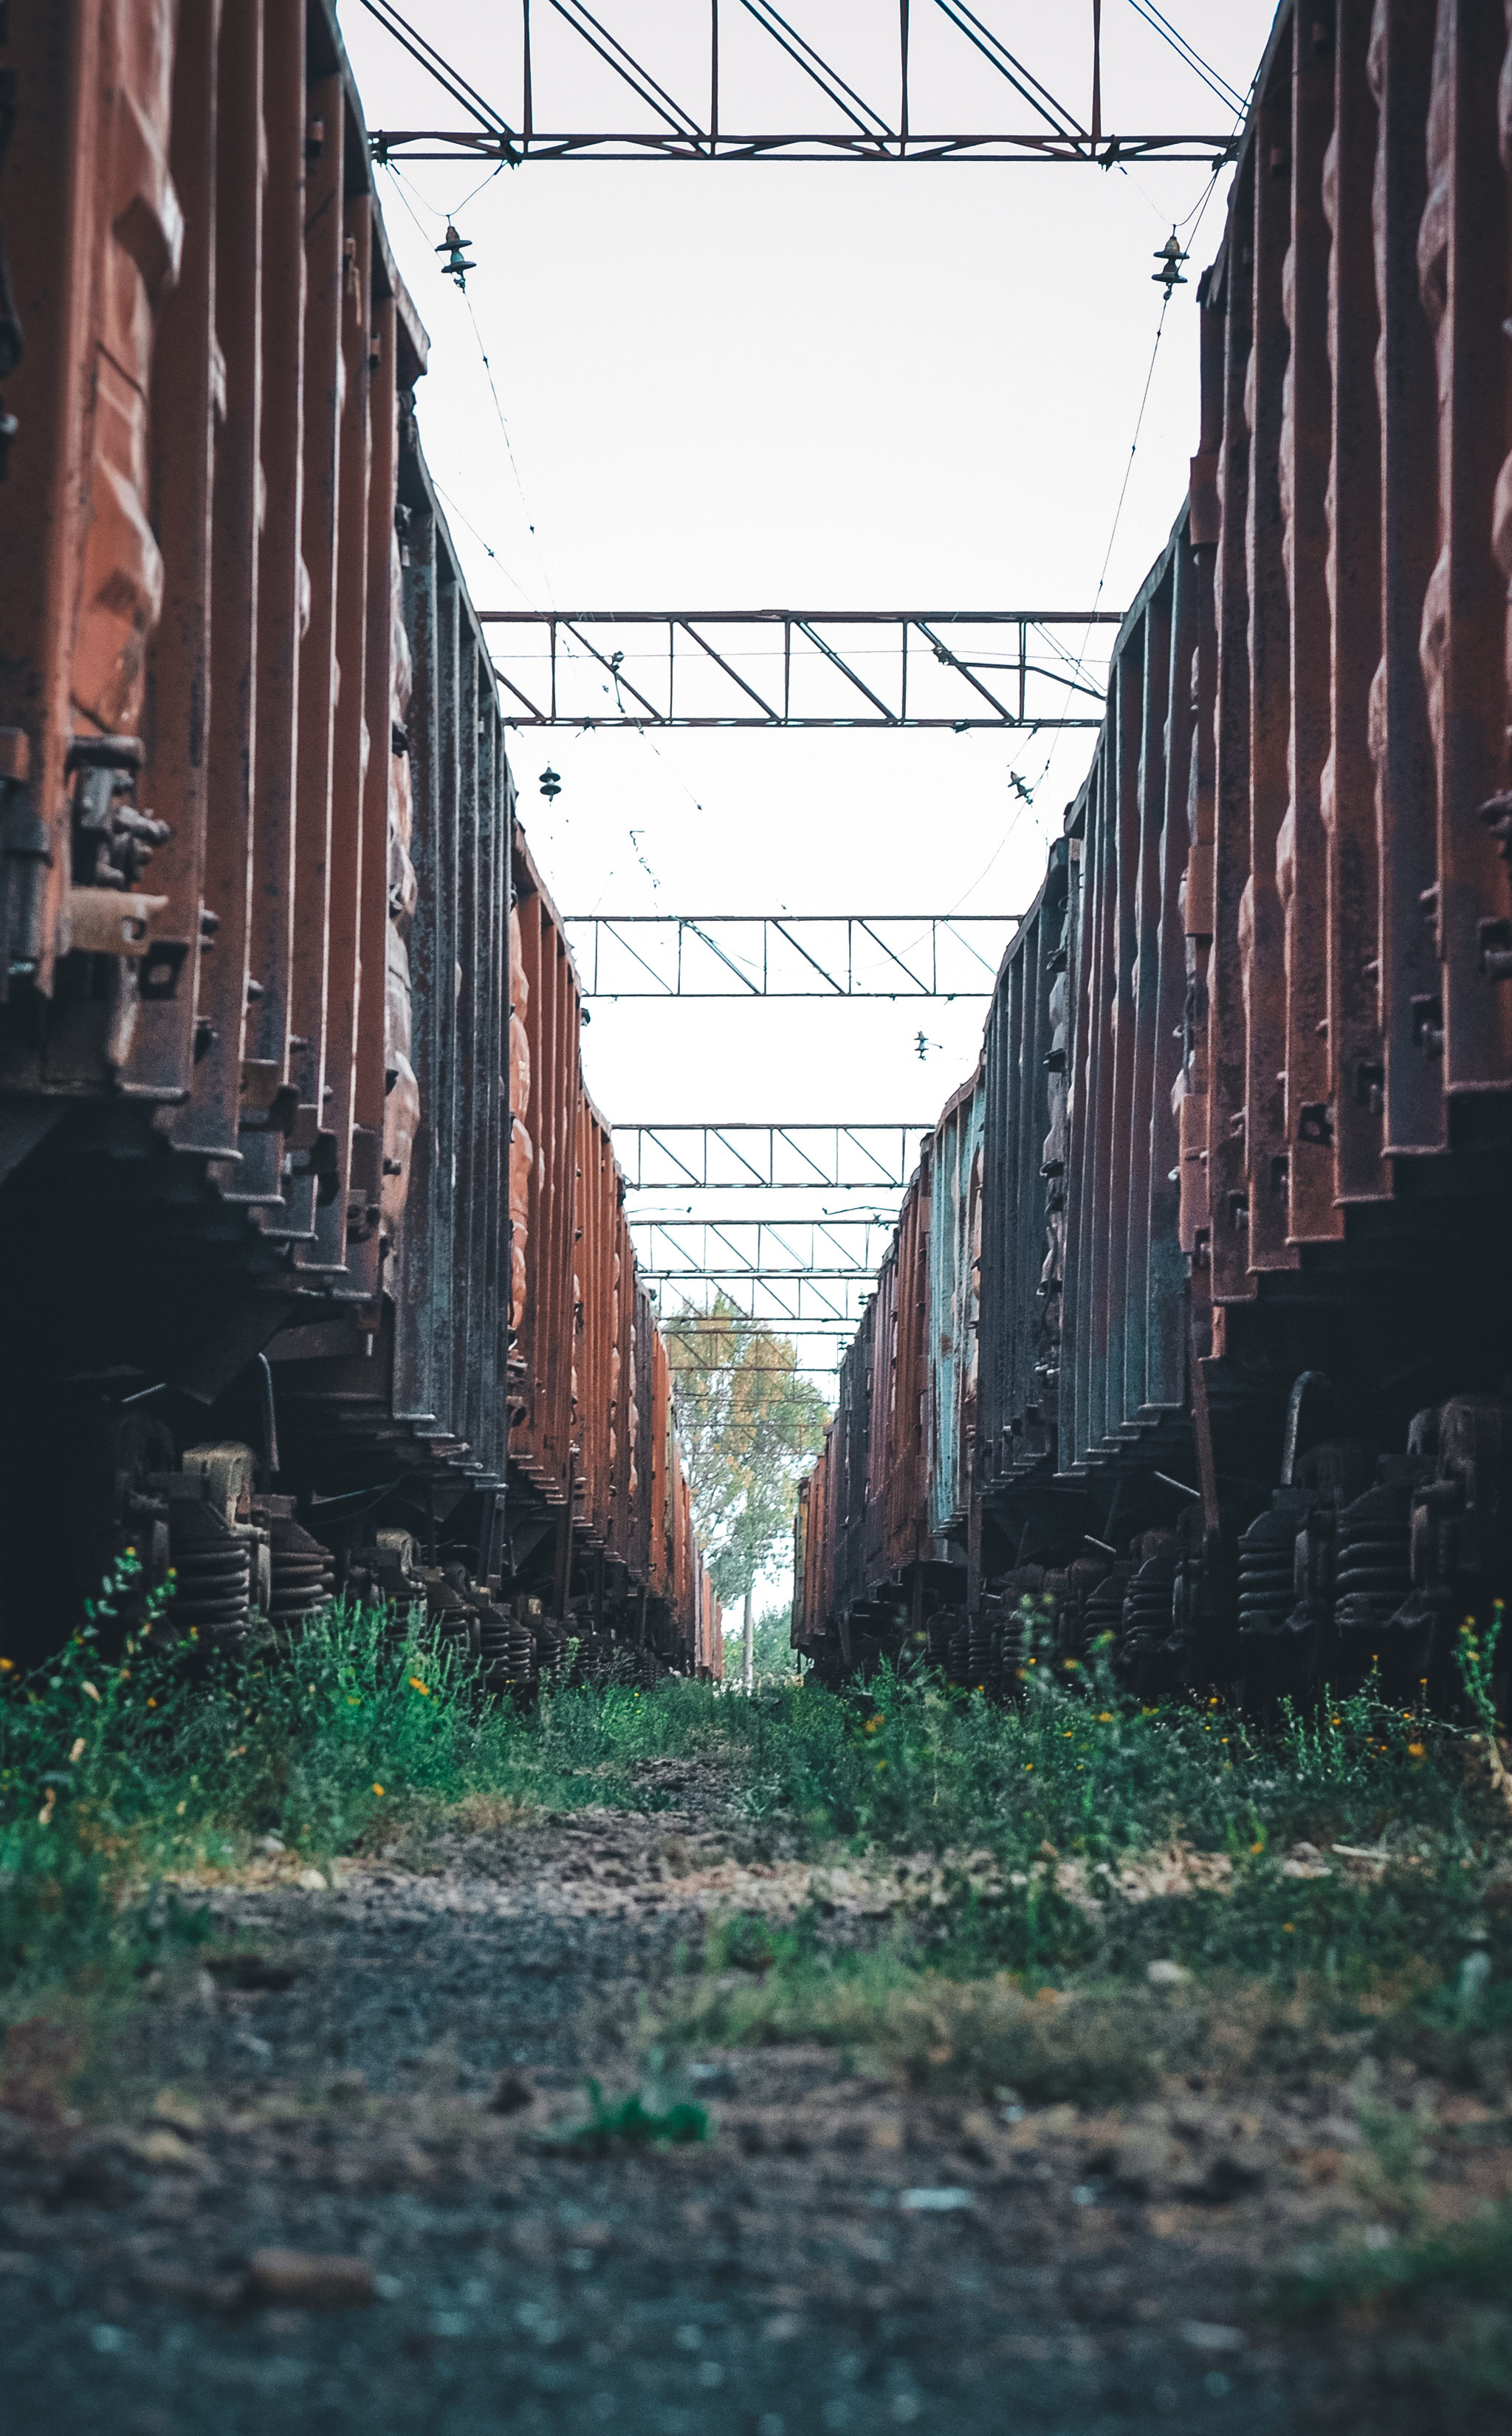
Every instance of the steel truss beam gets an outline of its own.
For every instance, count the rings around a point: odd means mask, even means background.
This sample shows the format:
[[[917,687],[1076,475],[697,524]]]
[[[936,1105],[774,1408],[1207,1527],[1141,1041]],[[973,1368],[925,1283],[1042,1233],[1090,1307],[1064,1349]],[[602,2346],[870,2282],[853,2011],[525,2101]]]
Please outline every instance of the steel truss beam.
[[[991,996],[999,960],[1020,918],[1017,915],[860,916],[593,914],[565,917],[587,999],[984,999]],[[965,932],[991,932],[989,956],[982,955]]]
[[[903,1190],[917,1160],[920,1137],[933,1128],[931,1120],[913,1124],[800,1123],[616,1123],[614,1141],[629,1191],[704,1190]]]
[[[1120,626],[1119,610],[864,610],[577,611],[503,609],[479,611],[480,623],[507,631],[495,670],[513,702],[507,723],[517,728],[743,728],[1097,729],[1105,715],[1104,687],[1079,654],[1051,640],[1053,630]],[[520,632],[544,632],[546,649],[529,653],[512,643]],[[854,631],[864,638],[840,648],[834,635]],[[646,629],[665,630],[665,644],[641,639]]]
[[[717,1293],[747,1320],[779,1329],[799,1325],[853,1333],[875,1284],[872,1274],[860,1272],[816,1273],[808,1276],[789,1271],[785,1278],[756,1279],[748,1271],[723,1274],[680,1271],[670,1275],[636,1269],[640,1281],[654,1290],[665,1314],[675,1319],[679,1301],[686,1300],[703,1310]]]
[[[1092,9],[1090,123],[1083,125],[965,0],[934,0],[939,15],[1010,92],[1024,113],[1022,132],[921,134],[911,123],[912,24],[910,0],[899,0],[896,83],[884,107],[867,98],[842,67],[821,54],[773,0],[726,0],[726,18],[759,29],[818,93],[833,114],[831,125],[812,133],[729,133],[728,121],[739,124],[745,106],[731,95],[721,40],[720,0],[710,0],[707,82],[691,103],[673,96],[614,28],[612,0],[538,0],[538,21],[566,27],[632,95],[648,123],[625,131],[542,132],[537,124],[537,56],[530,0],[520,4],[520,111],[512,121],[461,78],[389,0],[362,1],[474,125],[468,127],[385,129],[369,136],[376,160],[495,160],[515,166],[528,160],[661,160],[1036,161],[1110,166],[1137,160],[1220,163],[1235,155],[1236,133],[1103,133],[1099,9]],[[982,124],[992,125],[989,102]]]
[[[1237,157],[1237,144],[1228,136],[1182,133],[1143,133],[1108,136],[1094,146],[1088,139],[1031,132],[889,136],[829,132],[718,135],[707,131],[500,133],[485,129],[395,129],[370,130],[369,143],[375,163],[500,162],[513,167],[529,161],[755,161],[1044,164],[1093,165],[1105,169],[1140,163],[1198,164],[1216,167]]]
[[[831,1220],[777,1220],[733,1217],[724,1219],[632,1218],[631,1228],[639,1275],[667,1280],[743,1278],[782,1280],[805,1275],[836,1279],[860,1275],[871,1279],[893,1237],[894,1221],[864,1217],[843,1217]]]

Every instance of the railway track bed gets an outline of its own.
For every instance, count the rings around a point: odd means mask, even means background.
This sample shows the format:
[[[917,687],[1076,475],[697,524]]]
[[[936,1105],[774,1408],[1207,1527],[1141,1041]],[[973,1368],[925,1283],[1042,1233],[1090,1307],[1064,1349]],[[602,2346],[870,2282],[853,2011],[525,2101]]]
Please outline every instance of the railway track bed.
[[[122,2089],[79,2118],[49,2106],[11,2032],[9,2110],[0,2114],[0,2258],[10,2392],[30,2418],[131,2436],[287,2428],[746,2430],[756,2436],[852,2428],[1286,2430],[1441,2426],[1431,2416],[1382,2417],[1380,2333],[1365,2384],[1360,2334],[1265,2318],[1257,2292],[1303,2245],[1360,2234],[1372,2215],[1358,2114],[1358,2051],[1315,2055],[1287,2071],[1171,2077],[1139,2104],[1017,2104],[911,2088],[858,2055],[809,2043],[679,2050],[677,2086],[708,2117],[708,2136],[679,2144],[564,2138],[586,2118],[585,2080],[649,2094],[670,2068],[643,2009],[663,2011],[731,1917],[781,1929],[816,1873],[725,1814],[717,1768],[667,1769],[688,1807],[648,1816],[604,1811],[457,1832],[309,1886],[292,1857],[275,1856],[212,1892],[215,1936],[122,2034]],[[1412,2097],[1433,2129],[1434,2202],[1451,2217],[1502,2187],[1500,2117],[1484,2102],[1420,2079]],[[867,1941],[886,1934],[885,1882],[852,1865],[820,1877],[822,1938]]]

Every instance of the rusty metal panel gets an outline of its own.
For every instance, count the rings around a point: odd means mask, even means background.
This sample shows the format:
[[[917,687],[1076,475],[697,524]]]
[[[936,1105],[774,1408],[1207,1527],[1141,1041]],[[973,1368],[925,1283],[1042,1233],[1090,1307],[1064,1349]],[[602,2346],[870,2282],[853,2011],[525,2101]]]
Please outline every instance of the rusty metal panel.
[[[1225,276],[1218,286],[1223,322],[1223,397],[1218,482],[1222,509],[1216,576],[1215,702],[1215,802],[1212,921],[1208,990],[1208,1140],[1212,1295],[1215,1301],[1252,1298],[1256,1290],[1248,1261],[1249,1193],[1245,1150],[1247,1049],[1240,914],[1250,871],[1249,788],[1251,761],[1249,603],[1246,538],[1249,455],[1244,399],[1252,352],[1254,149],[1249,150],[1236,175]]]
[[[334,1139],[317,1197],[316,1242],[301,1264],[339,1275],[346,1266],[355,1070],[357,1041],[363,834],[368,755],[366,654],[371,629],[370,583],[382,580],[369,566],[370,528],[369,497],[373,461],[370,409],[372,339],[372,212],[366,194],[348,200],[342,220],[343,274],[339,321],[340,409],[339,423],[338,561],[334,623],[337,697],[332,708],[331,812],[326,955],[326,1038],[322,1069],[320,1132]]]
[[[652,1379],[650,1470],[650,1560],[648,1577],[652,1593],[664,1599],[669,1596],[671,1578],[670,1548],[673,1520],[668,1466],[672,1444],[670,1367],[665,1343],[658,1331],[652,1335]]]
[[[1144,1377],[1125,1376],[1126,1408],[1143,1421],[1183,1405],[1187,1396],[1189,1331],[1185,1323],[1186,1265],[1180,1240],[1180,1144],[1178,1108],[1186,1082],[1184,1017],[1188,963],[1182,892],[1191,846],[1192,740],[1190,704],[1190,670],[1199,630],[1199,580],[1190,546],[1178,545],[1173,554],[1169,595],[1153,628],[1158,646],[1150,655],[1146,701],[1147,736],[1163,735],[1163,802],[1151,788],[1141,850],[1141,1035],[1144,1046],[1139,1120],[1149,1138],[1144,1270],[1138,1287],[1144,1320]],[[1142,1018],[1144,988],[1154,995],[1150,1019]]]
[[[929,1227],[928,1356],[929,1400],[928,1525],[930,1536],[942,1538],[964,1528],[969,1496],[970,1452],[974,1443],[977,1382],[977,1246],[975,1222],[980,1209],[983,1088],[980,1072],[948,1102],[936,1126]]]
[[[263,516],[258,553],[257,703],[254,824],[248,958],[250,970],[240,1131],[245,1191],[264,1191],[277,1219],[284,1195],[285,1117],[292,1008],[298,710],[304,573],[302,554],[305,256],[304,221],[306,139],[304,11],[300,0],[265,0],[264,81],[267,162],[262,227],[263,326],[260,459],[263,483]],[[397,468],[389,468],[390,502]]]
[[[204,836],[200,964],[195,994],[194,1090],[172,1122],[174,1145],[241,1164],[237,1140],[248,976],[247,960],[256,721],[257,552],[260,492],[263,129],[262,124],[263,30],[260,0],[227,13],[222,22],[217,72],[215,224],[215,334],[218,356],[210,566],[211,639],[206,741],[207,809]],[[168,451],[163,478],[173,479]]]
[[[860,1513],[860,1589],[880,1579],[886,1572],[889,1510],[887,1470],[892,1440],[894,1392],[897,1355],[897,1240],[895,1234],[878,1272],[873,1303],[868,1387],[868,1433],[865,1459],[864,1492]]]
[[[927,1413],[929,1390],[928,1336],[930,1322],[929,1235],[932,1185],[932,1137],[926,1137],[919,1170],[900,1212],[895,1272],[895,1331],[886,1476],[886,1571],[896,1572],[910,1567],[928,1553]]]
[[[50,989],[57,915],[70,869],[66,764],[72,729],[70,669],[79,572],[80,519],[89,493],[87,405],[92,387],[98,223],[93,165],[103,145],[101,77],[83,70],[108,38],[97,5],[13,12],[7,63],[15,78],[15,115],[4,164],[4,210],[8,266],[17,316],[5,334],[4,400],[17,430],[8,448],[3,507],[7,555],[31,571],[28,583],[0,585],[0,725],[5,746],[5,954],[0,957],[0,993],[9,1000],[27,966],[41,987]],[[9,1088],[43,1089],[42,1053],[7,1033],[3,1069]],[[143,16],[142,34],[171,42],[172,9],[165,1]],[[123,113],[129,97],[118,81],[108,88]]]
[[[628,1458],[627,1486],[630,1525],[625,1552],[634,1580],[650,1589],[652,1582],[652,1481],[655,1428],[653,1381],[657,1354],[661,1347],[649,1293],[634,1279],[630,1299],[633,1315],[627,1414]]]
[[[371,461],[367,505],[367,582],[363,712],[366,744],[361,793],[357,906],[356,1035],[353,1065],[353,1140],[346,1207],[346,1261],[354,1288],[374,1303],[381,1287],[385,1235],[385,1124],[391,922],[389,869],[394,715],[392,587],[397,473],[396,313],[391,298],[372,303],[369,358]],[[502,954],[496,938],[489,948],[495,968]],[[402,1209],[402,1192],[388,1200],[389,1209]]]
[[[1382,652],[1382,426],[1377,390],[1375,275],[1372,196],[1379,120],[1367,69],[1374,0],[1339,0],[1335,24],[1334,128],[1324,164],[1323,199],[1330,228],[1328,342],[1331,456],[1326,499],[1330,629],[1330,749],[1319,792],[1327,836],[1330,1082],[1336,1197],[1340,1203],[1386,1197],[1392,1182],[1382,1158],[1385,1055],[1381,1013],[1381,887],[1372,736],[1371,690]]]
[[[1503,561],[1512,557],[1499,484],[1508,445],[1509,376],[1506,338],[1497,314],[1508,299],[1508,192],[1498,143],[1499,78],[1507,47],[1507,23],[1483,0],[1440,0],[1426,130],[1428,189],[1417,249],[1420,294],[1434,342],[1437,381],[1437,551],[1423,606],[1420,649],[1434,755],[1436,802],[1435,945],[1442,970],[1442,1084],[1449,1095],[1505,1090],[1512,1076],[1512,929],[1506,916],[1506,879],[1481,809],[1506,784],[1507,771],[1506,569],[1497,551],[1499,506]]]
[[[451,1359],[456,1435],[471,1443],[478,1420],[474,1358],[478,1348],[478,1278],[476,1263],[478,1202],[479,1056],[496,1059],[496,1040],[484,1037],[489,980],[479,959],[479,869],[478,736],[479,706],[477,665],[460,581],[450,593],[456,618],[456,669],[452,732],[456,774],[454,806],[448,816],[454,876],[452,896],[455,1021],[450,1034],[451,1079],[444,1110],[451,1127]]]
[[[1065,1114],[1071,1052],[1068,996],[1076,984],[1068,968],[1068,879],[1080,841],[1055,843],[1046,882],[1005,953],[984,1029],[982,1063],[980,1299],[975,1477],[980,1486],[1004,1480],[1049,1451],[1048,1423],[1068,1356],[1061,1340],[1068,1149]],[[1054,1255],[1047,1257],[1047,1230],[1054,1232]]]
[[[514,990],[515,1018],[524,1024],[524,1064],[530,1078],[530,1130],[515,1117],[515,1156],[526,1143],[530,1163],[525,1223],[515,1235],[515,1249],[522,1254],[514,1318],[521,1407],[511,1441],[512,1458],[533,1484],[555,1504],[565,1499],[570,1413],[571,1299],[562,1277],[573,1203],[577,1100],[575,1053],[564,1071],[557,936],[548,907],[517,831],[514,857],[521,978]]]
[[[294,930],[289,1070],[300,1106],[293,1144],[306,1163],[304,1223],[313,1233],[315,1194],[312,1160],[322,1125],[326,1051],[334,726],[339,679],[338,659],[339,525],[343,367],[341,338],[344,274],[342,192],[344,112],[340,78],[333,75],[310,87],[308,109],[324,131],[316,156],[307,165],[305,214],[306,296],[303,400],[304,447],[301,550],[309,591],[299,670]],[[435,765],[438,792],[446,788],[446,740],[441,740]],[[438,634],[438,666],[444,664],[444,624]]]
[[[134,1038],[118,1080],[121,1089],[153,1099],[176,1094],[192,1067],[198,991],[208,777],[205,723],[210,689],[212,507],[217,402],[216,316],[216,159],[219,9],[182,13],[175,54],[170,168],[184,224],[178,281],[164,304],[153,360],[154,510],[165,572],[162,618],[151,643],[148,667],[150,800],[172,833],[157,846],[150,868],[153,894],[167,898],[159,928],[182,952],[175,988],[138,1001]],[[296,70],[301,99],[304,88],[303,24]],[[165,479],[165,439],[171,444],[171,478]]]
[[[441,1025],[444,948],[437,941],[433,912],[438,883],[437,837],[440,794],[439,740],[435,713],[441,636],[437,592],[437,523],[434,509],[428,499],[409,506],[404,576],[405,618],[412,654],[413,687],[408,730],[408,795],[414,821],[410,842],[418,914],[408,940],[408,967],[413,989],[410,1048],[416,1111],[403,1229],[391,1275],[395,1299],[394,1409],[397,1417],[416,1423],[432,1423],[440,1403],[435,1370],[434,1302],[440,1299],[443,1323],[446,1285],[438,1246],[438,1147],[431,1115],[439,1098],[442,1059]]]
[[[1277,847],[1287,809],[1292,674],[1283,513],[1283,394],[1289,357],[1282,293],[1293,198],[1288,175],[1293,63],[1291,42],[1277,47],[1271,75],[1262,79],[1251,143],[1253,221],[1240,222],[1248,235],[1251,266],[1239,265],[1240,283],[1250,288],[1250,355],[1245,375],[1248,467],[1245,494],[1249,747],[1247,868],[1235,913],[1245,1042],[1243,1144],[1248,1185],[1244,1232],[1250,1272],[1295,1266],[1297,1254],[1286,1242],[1289,1209],[1285,1082],[1286,1016],[1284,937],[1277,879]]]
[[[614,1335],[613,1315],[611,1197],[614,1190],[613,1158],[607,1147],[606,1129],[584,1091],[580,1098],[578,1214],[574,1250],[574,1286],[577,1310],[575,1439],[580,1451],[578,1476],[582,1483],[582,1517],[590,1547],[605,1545],[610,1509],[610,1471],[608,1447],[610,1424],[609,1366]]]

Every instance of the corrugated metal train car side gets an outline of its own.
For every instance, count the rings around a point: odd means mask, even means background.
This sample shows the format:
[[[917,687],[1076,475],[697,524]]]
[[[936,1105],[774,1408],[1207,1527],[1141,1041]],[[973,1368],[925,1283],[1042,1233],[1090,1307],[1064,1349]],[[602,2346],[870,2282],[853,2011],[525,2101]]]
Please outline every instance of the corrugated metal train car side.
[[[387,248],[361,112],[329,0],[246,0],[235,9],[182,10],[159,0],[77,0],[5,19],[15,105],[0,212],[17,312],[3,333],[6,561],[34,573],[0,595],[0,1251],[11,1285],[10,1377],[0,1430],[0,1624],[19,1655],[64,1627],[113,1547],[141,1542],[155,1572],[179,1557],[179,1612],[235,1643],[262,1617],[286,1625],[344,1577],[414,1598],[493,1650],[502,1679],[530,1679],[579,1624],[655,1662],[687,1663],[701,1638],[689,1549],[670,1568],[669,1482],[651,1460],[659,1342],[635,1279],[611,1142],[582,1085],[579,990],[560,924],[519,830],[491,659],[422,456],[413,405],[428,344]]]
[[[1508,745],[1512,369],[1503,331],[1512,184],[1512,83],[1505,11],[1478,0],[1412,9],[1350,0],[1305,9],[1278,10],[1240,147],[1221,252],[1199,287],[1202,396],[1188,504],[1119,633],[1094,761],[999,977],[984,1035],[977,1446],[958,1662],[973,1680],[989,1644],[1006,1664],[1022,1599],[1048,1599],[1067,1654],[1109,1631],[1128,1678],[1147,1686],[1240,1680],[1258,1696],[1356,1678],[1378,1660],[1392,1679],[1448,1693],[1453,1626],[1512,1589],[1512,1287],[1502,1247],[1512,1167],[1512,764]],[[840,1650],[839,1619],[804,1613],[809,1646]],[[950,1505],[944,1449],[935,1454],[934,1515]]]

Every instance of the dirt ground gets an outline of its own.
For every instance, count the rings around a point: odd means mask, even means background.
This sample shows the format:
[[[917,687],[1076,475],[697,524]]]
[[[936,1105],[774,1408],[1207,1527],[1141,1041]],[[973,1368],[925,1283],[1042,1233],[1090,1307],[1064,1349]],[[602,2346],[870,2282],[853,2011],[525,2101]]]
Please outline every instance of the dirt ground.
[[[1328,2081],[1254,2098],[1187,2080],[1121,2114],[947,2102],[907,2093],[817,2047],[744,2049],[700,2060],[693,2092],[714,2119],[704,2144],[590,2153],[552,2144],[551,2127],[582,2118],[586,2075],[618,2095],[637,2083],[641,2000],[701,1946],[705,1920],[721,1910],[789,1914],[811,1894],[811,1870],[758,1858],[721,1828],[716,1789],[685,1773],[680,1815],[602,1814],[487,1828],[312,1886],[283,1857],[211,1895],[219,1929],[264,1958],[241,1970],[199,1971],[145,2010],[169,2085],[150,2104],[70,2121],[42,2105],[0,2114],[0,2289],[10,2425],[120,2436],[293,2431],[629,2430],[629,2436],[807,2436],[824,2430],[1056,2431],[1063,2436],[1380,2428],[1368,2339],[1279,2331],[1255,2306],[1261,2274],[1364,2206],[1349,2169],[1359,2129]],[[819,1888],[840,1934],[878,1908],[878,1889],[848,1870]]]

